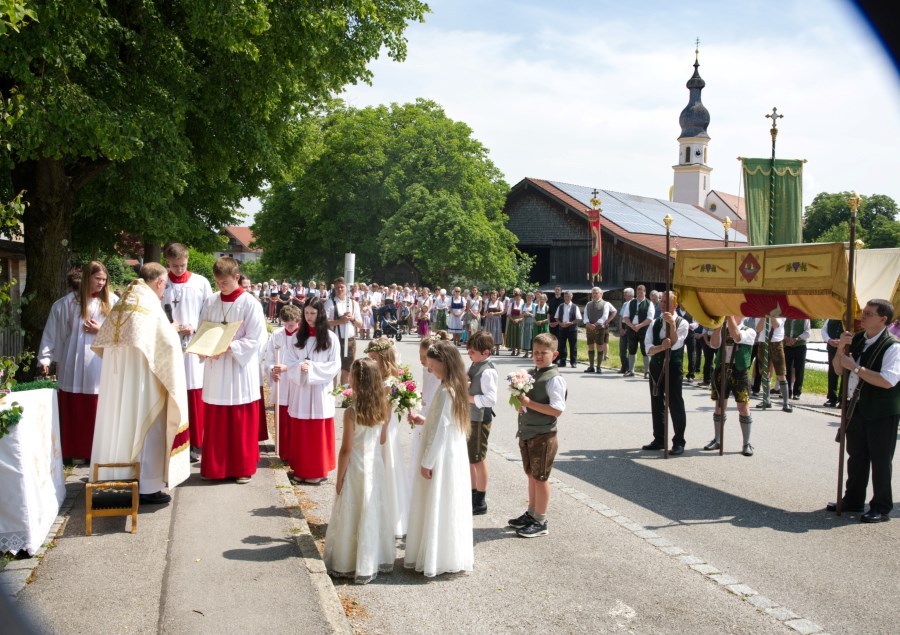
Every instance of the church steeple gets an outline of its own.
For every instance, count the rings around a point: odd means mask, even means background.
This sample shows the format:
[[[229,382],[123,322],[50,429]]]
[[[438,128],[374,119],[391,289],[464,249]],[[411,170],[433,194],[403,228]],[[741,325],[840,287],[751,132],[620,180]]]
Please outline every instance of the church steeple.
[[[699,38],[695,54],[694,72],[686,85],[690,92],[689,102],[680,114],[679,121],[681,128],[681,133],[678,139],[679,145],[679,153],[678,164],[673,167],[675,173],[672,200],[699,206],[704,206],[711,187],[710,177],[712,169],[707,165],[707,148],[710,138],[707,130],[710,120],[710,114],[701,102],[701,92],[706,83],[699,75]]]
[[[699,76],[699,51],[697,47],[695,54],[694,72],[686,85],[690,93],[689,101],[678,119],[682,129],[680,137],[693,137],[708,138],[707,130],[710,120],[709,112],[701,102],[701,92],[705,85],[705,81]]]

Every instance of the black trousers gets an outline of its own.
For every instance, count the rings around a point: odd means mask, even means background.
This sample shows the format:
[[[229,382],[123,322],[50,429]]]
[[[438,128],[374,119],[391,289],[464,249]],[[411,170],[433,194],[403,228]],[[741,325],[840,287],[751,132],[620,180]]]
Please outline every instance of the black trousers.
[[[628,351],[629,355],[636,355],[639,346],[643,356],[647,355],[645,348],[645,339],[647,331],[651,326],[648,325],[636,332],[630,329],[629,338],[629,344]]]
[[[570,365],[573,366],[577,363],[577,327],[559,328],[559,353],[558,362],[560,366],[565,365],[567,350],[568,347]]]
[[[672,440],[672,446],[685,446],[686,415],[682,392],[683,381],[682,368],[670,365],[667,387],[663,381],[663,366],[657,367],[651,363],[650,372],[650,378],[651,406],[654,443],[663,444],[665,436],[665,421],[664,417],[665,393],[669,391],[669,407],[674,433]],[[654,395],[654,387],[660,382],[658,394]]]
[[[716,349],[711,348],[704,340],[699,343],[702,350],[703,358],[703,383],[711,383],[714,358],[715,358]]]
[[[693,333],[689,333],[685,340],[685,345],[684,343],[688,361],[688,376],[692,378],[699,370],[700,366],[699,357],[699,343],[694,337]]]
[[[628,343],[629,334],[632,330],[623,324],[620,326],[619,355],[622,369],[628,370],[628,349],[629,341]]]
[[[807,349],[806,345],[798,346],[785,346],[784,348],[786,367],[786,375],[790,391],[790,396],[797,397],[801,395],[803,386]]]
[[[841,384],[842,378],[834,371],[832,363],[837,351],[837,347],[827,346],[828,361],[827,386],[827,400],[834,402],[839,402],[840,398]]]
[[[877,419],[864,419],[857,413],[851,421],[846,432],[847,450],[848,454],[846,487],[843,501],[846,506],[860,506],[864,503],[869,480],[870,466],[872,476],[873,496],[870,502],[870,510],[887,515],[893,508],[893,501],[891,484],[892,472],[892,462],[897,439],[897,429],[900,416],[896,415]]]

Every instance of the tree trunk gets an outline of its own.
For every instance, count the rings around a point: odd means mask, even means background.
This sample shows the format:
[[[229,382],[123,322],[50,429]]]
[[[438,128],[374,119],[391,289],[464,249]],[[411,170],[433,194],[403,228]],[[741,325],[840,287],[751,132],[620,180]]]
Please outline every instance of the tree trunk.
[[[27,204],[23,219],[25,236],[24,243],[27,268],[25,294],[29,299],[22,312],[22,326],[25,331],[24,349],[37,353],[43,331],[51,306],[65,291],[65,280],[70,261],[71,229],[75,200],[75,189],[62,161],[44,158],[17,165],[13,172],[14,191],[25,190],[24,200]]]
[[[152,262],[158,263],[161,262],[162,249],[160,245],[150,242],[145,241],[143,244],[143,263],[146,264]]]

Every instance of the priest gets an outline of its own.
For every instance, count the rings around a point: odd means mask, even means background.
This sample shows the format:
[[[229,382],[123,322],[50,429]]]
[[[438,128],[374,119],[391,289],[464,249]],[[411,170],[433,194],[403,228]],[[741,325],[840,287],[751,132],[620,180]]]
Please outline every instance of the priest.
[[[140,462],[139,492],[141,504],[165,504],[172,499],[162,488],[173,488],[187,478],[190,472],[187,394],[181,345],[178,334],[168,320],[160,301],[167,281],[167,270],[159,263],[148,263],[141,268],[140,277],[132,282],[101,327],[92,345],[93,351],[103,358],[95,432],[91,457],[92,463]],[[134,478],[129,468],[103,469],[98,476],[102,479]]]

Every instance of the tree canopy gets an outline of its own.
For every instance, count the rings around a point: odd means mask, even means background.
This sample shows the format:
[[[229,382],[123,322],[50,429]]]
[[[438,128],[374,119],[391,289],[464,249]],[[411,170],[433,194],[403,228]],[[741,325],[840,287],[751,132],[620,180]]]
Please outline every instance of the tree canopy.
[[[12,193],[25,190],[25,248],[29,264],[28,289],[36,295],[23,317],[34,346],[52,301],[62,289],[70,251],[110,250],[123,233],[139,236],[149,246],[172,240],[201,245],[224,225],[235,222],[239,199],[258,194],[264,185],[290,176],[302,153],[307,151],[304,118],[347,84],[371,78],[366,64],[383,49],[396,60],[405,57],[404,30],[410,20],[421,20],[428,7],[418,0],[337,0],[333,2],[245,0],[159,2],[138,0],[110,3],[99,0],[45,0],[34,6],[38,21],[10,37],[0,37],[0,94],[4,101],[21,97],[24,110],[0,156],[11,177],[5,186]]]
[[[503,206],[508,186],[488,156],[488,150],[472,136],[472,130],[465,123],[452,121],[436,102],[420,99],[413,103],[357,109],[338,103],[321,118],[316,137],[308,146],[317,148],[297,179],[273,188],[266,196],[252,228],[258,242],[265,245],[263,260],[268,265],[280,264],[286,274],[299,277],[312,272],[334,276],[342,270],[344,252],[355,252],[358,272],[381,278],[400,270],[410,270],[422,280],[445,284],[457,279],[515,283],[522,257],[515,248],[516,237],[504,227]]]
[[[849,225],[851,212],[848,201],[851,192],[829,193],[822,192],[817,195],[806,209],[803,232],[804,242],[839,242],[849,240]],[[900,223],[897,219],[898,210],[897,203],[890,197],[878,194],[863,196],[857,214],[857,235],[871,248],[900,247]]]

